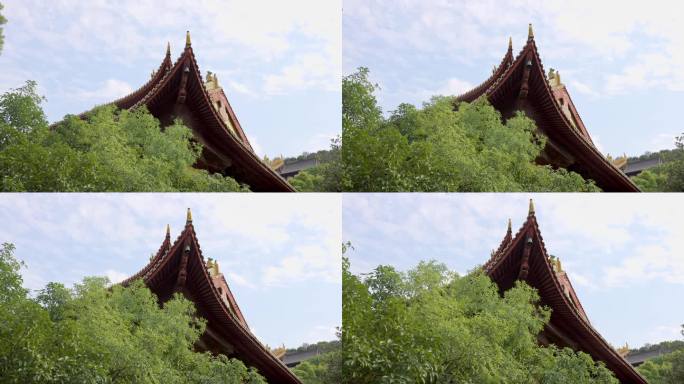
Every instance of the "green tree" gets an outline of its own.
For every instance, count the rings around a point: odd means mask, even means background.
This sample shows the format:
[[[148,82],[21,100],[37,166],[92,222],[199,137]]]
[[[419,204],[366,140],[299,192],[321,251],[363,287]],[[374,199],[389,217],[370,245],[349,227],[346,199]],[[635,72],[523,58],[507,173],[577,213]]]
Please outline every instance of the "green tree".
[[[266,383],[261,376],[238,360],[193,351],[193,347],[205,329],[206,322],[195,315],[194,304],[178,294],[160,307],[154,294],[139,280],[128,287],[111,286],[106,278],[87,278],[70,290],[59,284],[51,283],[33,299],[23,287],[19,270],[22,265],[13,256],[14,246],[4,243],[0,251],[0,358],[0,383],[214,383],[251,384]]]
[[[331,140],[331,146],[329,151],[325,154],[325,158],[321,159],[321,163],[313,168],[302,171],[288,181],[299,191],[304,192],[342,192],[342,187],[341,183],[342,177],[342,169],[340,143],[340,137]]]
[[[342,119],[343,126],[342,145],[343,173],[341,179],[345,190],[358,191],[598,191],[593,181],[584,180],[579,174],[562,169],[555,170],[548,166],[536,165],[534,161],[541,154],[547,139],[537,132],[534,122],[520,113],[504,122],[500,114],[483,98],[471,104],[461,103],[455,111],[452,98],[434,97],[420,109],[408,104],[402,104],[385,120],[373,94],[379,87],[368,80],[368,69],[360,68],[357,72],[344,78],[342,88],[343,98]]]
[[[591,383],[617,383],[611,372],[600,362],[596,364],[588,354],[552,346],[544,347],[537,345],[537,335],[549,320],[550,310],[537,306],[538,296],[535,290],[520,282],[501,297],[496,285],[479,270],[462,277],[448,270],[445,265],[434,262],[422,262],[415,268],[405,273],[397,271],[392,266],[380,266],[368,275],[355,275],[351,273],[349,260],[345,257],[343,261],[343,375],[345,383]]]
[[[678,347],[673,351],[664,355],[648,360],[636,369],[652,384],[675,384],[684,383],[684,348],[679,344],[674,344]],[[684,325],[682,325],[682,336],[684,336]]]
[[[191,167],[201,156],[201,145],[191,140],[191,131],[179,120],[162,129],[158,120],[143,108],[132,111],[116,109],[112,106],[99,107],[87,113],[85,117],[69,116],[55,126],[49,127],[40,104],[44,99],[36,94],[36,82],[28,81],[25,86],[0,95],[0,190],[7,191],[239,191],[248,189],[231,178]]]
[[[338,384],[342,382],[342,355],[341,346],[333,351],[325,353],[305,361],[293,368],[293,372],[299,377],[304,384]]]
[[[4,43],[4,38],[3,29],[1,26],[5,24],[7,21],[7,20],[1,13],[0,16],[0,53],[1,53]],[[1,12],[4,7],[2,3],[0,3],[0,10]]]
[[[684,192],[684,133],[681,136],[675,137],[675,149],[663,151],[657,154],[664,161],[660,165],[642,172],[631,179],[644,191],[654,192],[658,191],[667,192]],[[648,153],[641,157],[649,158]]]

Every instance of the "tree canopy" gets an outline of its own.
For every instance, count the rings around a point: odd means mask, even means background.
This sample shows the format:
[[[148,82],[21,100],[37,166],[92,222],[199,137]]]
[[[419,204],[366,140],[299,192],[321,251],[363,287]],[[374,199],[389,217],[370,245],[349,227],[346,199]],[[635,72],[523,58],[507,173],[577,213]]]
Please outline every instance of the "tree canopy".
[[[288,180],[298,191],[305,192],[343,192],[341,181],[342,174],[340,138],[338,137],[331,141],[331,146],[329,150],[323,151],[319,151],[316,155],[320,162],[317,166],[301,171],[294,177]]]
[[[300,378],[303,384],[338,384],[342,382],[342,346],[338,343],[334,349],[302,362],[293,368],[293,372]]]
[[[672,352],[657,357],[646,361],[636,369],[652,384],[677,384],[684,383],[684,346],[682,341],[676,341],[674,342],[666,342],[656,346],[648,346],[641,349],[650,350],[654,347],[661,347],[669,349],[671,348]],[[684,325],[682,325],[682,336],[684,336]]]
[[[0,52],[1,54],[4,43],[4,37],[2,25],[4,25],[7,21],[7,20],[0,12]],[[2,11],[3,7],[4,7],[2,3],[0,3],[0,11]]]
[[[158,120],[144,109],[129,110],[118,110],[113,106],[103,106],[88,112],[85,117],[69,116],[50,128],[40,104],[45,99],[36,94],[36,82],[28,81],[25,86],[7,92],[0,97],[0,191],[159,191],[240,191],[248,189],[231,178],[191,167],[201,155],[201,145],[193,141],[191,131],[179,120],[162,129]]]
[[[504,122],[500,113],[483,98],[471,104],[461,103],[454,111],[453,98],[435,96],[420,109],[410,104],[402,104],[385,119],[374,95],[379,86],[370,82],[368,69],[360,68],[357,72],[344,77],[342,86],[343,100],[342,120],[343,128],[343,178],[345,190],[358,191],[598,191],[593,181],[584,180],[579,174],[533,163],[545,146],[546,138],[537,132],[535,123],[521,112]]]
[[[205,329],[206,322],[195,315],[194,304],[178,294],[160,307],[156,297],[140,280],[127,287],[111,286],[106,278],[90,277],[70,289],[59,283],[50,283],[33,299],[22,285],[22,280],[19,270],[22,265],[13,255],[14,246],[5,242],[0,249],[0,325],[0,382],[7,383],[212,383],[256,384],[265,382],[257,372],[237,360],[194,351],[193,347]]]
[[[675,138],[675,149],[663,151],[659,153],[663,163],[653,168],[645,170],[631,179],[639,186],[641,190],[649,192],[655,192],[659,191],[666,192],[684,192],[684,134]]]
[[[524,283],[518,283],[501,297],[495,284],[478,269],[465,276],[449,271],[445,265],[432,261],[419,263],[417,267],[402,273],[389,266],[378,266],[369,274],[355,275],[350,272],[350,261],[344,257],[343,266],[343,375],[345,383],[589,383],[618,383],[602,362],[594,362],[589,355],[566,348],[538,346],[537,335],[550,318],[550,309],[538,306],[538,292]]]

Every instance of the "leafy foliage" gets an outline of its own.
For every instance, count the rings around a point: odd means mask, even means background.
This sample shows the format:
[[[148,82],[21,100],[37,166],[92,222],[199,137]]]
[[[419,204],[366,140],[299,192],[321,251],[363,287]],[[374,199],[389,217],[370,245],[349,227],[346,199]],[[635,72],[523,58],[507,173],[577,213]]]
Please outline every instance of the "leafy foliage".
[[[611,373],[601,362],[597,363],[587,354],[566,349],[538,346],[536,337],[550,317],[549,309],[537,306],[538,296],[535,290],[521,282],[501,297],[495,284],[478,270],[462,277],[448,270],[446,266],[432,261],[422,263],[404,274],[389,266],[379,266],[370,274],[362,276],[351,274],[349,260],[345,257],[343,261],[343,324],[342,335],[344,364],[343,371],[343,383],[618,383]]]
[[[357,72],[344,78],[342,87],[343,99],[343,138],[342,156],[343,162],[342,181],[344,190],[354,191],[598,191],[593,181],[586,181],[578,174],[562,169],[555,170],[548,166],[535,165],[534,161],[541,153],[547,140],[537,132],[534,122],[520,113],[504,122],[499,112],[483,99],[470,104],[461,103],[455,112],[451,98],[435,97],[420,109],[408,104],[402,104],[385,120],[373,94],[379,87],[368,80],[369,69],[361,68]]]
[[[681,341],[675,342],[668,342],[662,347],[669,348],[674,348],[673,352],[648,360],[636,369],[652,384],[676,384],[684,382],[684,348]],[[682,334],[684,337],[684,325],[682,325]]]
[[[341,349],[341,342],[338,340],[333,340],[331,341],[321,341],[314,344],[303,343],[300,347],[287,349],[287,353],[301,352],[316,351],[319,353],[323,353],[337,350]]]
[[[265,382],[258,373],[237,360],[193,351],[193,346],[205,329],[205,321],[195,316],[194,304],[177,294],[160,308],[154,295],[139,280],[128,287],[116,286],[110,287],[106,278],[87,278],[70,290],[60,284],[50,283],[33,300],[23,287],[19,269],[21,265],[13,256],[14,246],[6,243],[0,249],[0,353],[0,381],[4,383],[210,383],[256,384]]]
[[[680,192],[684,191],[684,134],[675,138],[675,149],[667,151],[663,159],[663,164],[644,171],[632,178],[635,183],[644,191],[655,192],[655,191],[674,192]]]
[[[1,53],[4,43],[4,39],[3,28],[0,27],[0,51]],[[7,21],[7,20],[1,13],[0,15],[0,26],[4,25]],[[2,3],[0,3],[0,11],[2,11],[3,7],[4,7]]]
[[[70,115],[53,128],[49,128],[40,104],[44,99],[36,94],[36,82],[28,81],[25,86],[0,95],[0,190],[7,191],[238,191],[247,189],[231,178],[196,169],[192,167],[201,154],[201,145],[190,140],[192,136],[191,131],[178,120],[161,130],[159,121],[144,109],[132,111],[117,110],[112,106],[99,107],[88,113],[84,119]]]
[[[293,368],[293,372],[299,377],[304,384],[338,384],[342,382],[342,354],[341,345],[339,345],[332,351],[325,353],[305,361]]]
[[[342,168],[340,151],[340,138],[338,137],[331,141],[331,146],[329,151],[320,152],[316,155],[320,154],[319,158],[320,164],[312,168],[301,171],[294,177],[288,180],[298,191],[305,192],[342,192],[341,180],[342,174]]]

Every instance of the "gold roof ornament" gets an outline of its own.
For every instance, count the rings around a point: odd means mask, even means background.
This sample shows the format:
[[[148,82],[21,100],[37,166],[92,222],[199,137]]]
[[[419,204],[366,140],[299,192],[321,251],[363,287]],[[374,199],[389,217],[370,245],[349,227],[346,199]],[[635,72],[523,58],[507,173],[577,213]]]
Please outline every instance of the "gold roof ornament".
[[[627,343],[625,343],[625,345],[616,349],[616,351],[620,356],[625,357],[630,351],[629,347]]]
[[[188,48],[191,46],[191,39],[189,30],[187,31],[186,32],[186,43],[185,47]]]
[[[170,46],[170,42],[167,41],[167,46],[166,53],[169,57],[171,55]]]
[[[213,260],[212,258],[208,258],[206,264],[206,268],[209,273],[210,276],[215,277],[213,276],[218,276],[220,273],[218,262],[217,260]]]
[[[213,82],[214,82],[216,87],[218,88],[219,86],[218,79],[216,73],[214,73],[213,76]]]
[[[205,82],[208,83],[212,81],[212,73],[211,71],[207,71],[206,79]]]
[[[512,50],[512,38],[513,37],[509,36],[508,49],[511,50]]]
[[[507,229],[509,232],[512,231],[512,222],[510,218],[508,220],[508,224]]]
[[[533,30],[532,23],[529,23],[528,30],[528,40],[530,40],[534,39],[534,35]]]
[[[287,351],[287,350],[284,345],[281,347],[279,347],[272,350],[273,355],[278,359],[281,360],[283,359]]]
[[[171,225],[167,224],[166,229],[166,235],[169,236],[170,236],[170,226]]]
[[[560,258],[557,257],[553,257],[551,261],[552,262],[552,266],[554,270],[556,273],[560,273],[563,272],[562,266]]]
[[[607,157],[610,162],[615,166],[620,169],[622,169],[627,165],[628,161],[627,155],[623,153],[623,155],[615,158],[614,159],[608,155]]]
[[[187,210],[186,219],[186,223],[191,223],[192,221],[192,215],[191,210],[189,207]]]
[[[530,199],[529,202],[529,206],[528,215],[533,215],[535,214],[535,210],[534,206],[533,199]]]

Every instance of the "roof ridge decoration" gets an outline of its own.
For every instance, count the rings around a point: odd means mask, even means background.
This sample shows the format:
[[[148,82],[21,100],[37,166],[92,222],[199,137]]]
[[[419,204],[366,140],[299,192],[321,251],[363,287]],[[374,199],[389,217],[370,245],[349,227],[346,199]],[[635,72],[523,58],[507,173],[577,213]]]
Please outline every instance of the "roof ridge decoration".
[[[549,255],[543,240],[539,226],[534,215],[534,208],[531,203],[527,219],[507,246],[502,251],[494,253],[485,265],[484,271],[499,287],[502,292],[510,288],[516,280],[524,280],[530,285],[538,290],[542,306],[547,304],[552,310],[550,322],[541,334],[548,342],[570,347],[590,354],[595,361],[603,361],[622,383],[633,383],[646,384],[645,379],[594,329],[585,313],[566,272],[561,269],[559,260]]]

